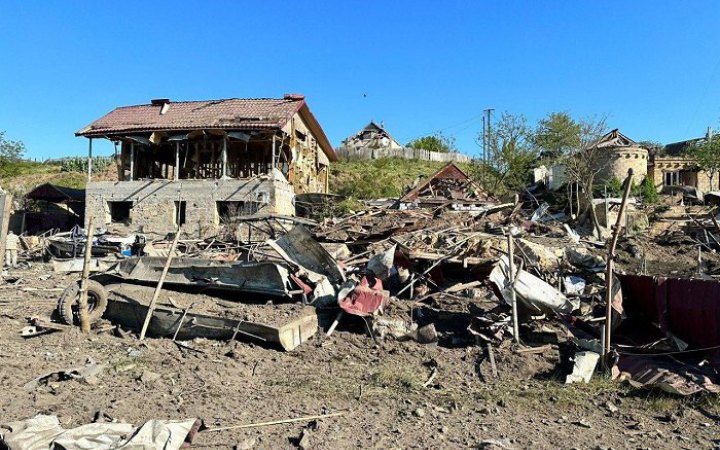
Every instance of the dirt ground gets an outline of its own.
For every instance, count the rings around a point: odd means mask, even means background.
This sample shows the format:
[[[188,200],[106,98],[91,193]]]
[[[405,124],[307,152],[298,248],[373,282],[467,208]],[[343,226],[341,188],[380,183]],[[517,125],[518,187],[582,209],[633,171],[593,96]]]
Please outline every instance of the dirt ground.
[[[198,340],[187,344],[198,351],[183,351],[169,339],[149,339],[141,343],[135,336],[121,338],[109,332],[86,337],[73,330],[24,339],[19,333],[29,316],[50,317],[60,291],[74,277],[52,274],[48,266],[36,265],[30,270],[11,271],[7,280],[17,277],[19,282],[0,286],[0,422],[21,420],[39,413],[58,415],[63,426],[70,427],[91,422],[98,411],[118,420],[139,424],[150,419],[181,419],[200,416],[209,428],[340,412],[344,415],[321,420],[197,434],[192,447],[220,449],[242,448],[265,449],[297,448],[302,429],[307,429],[309,449],[375,448],[390,449],[430,448],[651,449],[679,449],[720,448],[717,429],[719,404],[713,399],[674,399],[661,394],[637,390],[597,377],[588,385],[562,385],[553,370],[557,356],[553,350],[544,355],[517,355],[510,346],[496,351],[500,379],[493,379],[483,350],[462,337],[441,340],[438,345],[421,345],[413,342],[383,341],[377,348],[361,328],[341,327],[330,339],[315,339],[288,353],[246,341],[229,345],[225,342]],[[22,388],[25,383],[49,371],[84,365],[88,357],[107,366],[98,379],[53,381],[29,391]],[[438,374],[424,387],[434,368]]]

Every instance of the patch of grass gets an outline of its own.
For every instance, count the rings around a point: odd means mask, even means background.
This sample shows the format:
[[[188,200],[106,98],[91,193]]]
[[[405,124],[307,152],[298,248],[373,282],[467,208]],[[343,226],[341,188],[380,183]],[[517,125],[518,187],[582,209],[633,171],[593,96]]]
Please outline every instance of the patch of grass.
[[[77,189],[85,189],[87,181],[87,176],[86,174],[70,172],[65,172],[57,175],[53,177],[48,182],[59,186]]]
[[[370,384],[380,387],[389,388],[402,391],[410,391],[421,388],[425,380],[421,378],[426,376],[426,371],[419,368],[409,367],[405,365],[395,364],[389,364],[379,368],[379,369],[371,374],[370,379]]]
[[[26,175],[54,173],[59,171],[59,167],[54,165],[47,165],[42,163],[22,160],[20,161],[12,161],[0,160],[0,179],[4,180],[10,178]]]

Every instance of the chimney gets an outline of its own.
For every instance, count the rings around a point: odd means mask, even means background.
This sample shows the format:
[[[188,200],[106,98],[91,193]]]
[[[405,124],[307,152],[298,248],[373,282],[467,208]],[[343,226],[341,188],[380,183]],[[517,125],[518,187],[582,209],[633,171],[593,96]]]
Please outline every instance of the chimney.
[[[151,101],[151,105],[155,106],[159,106],[161,107],[160,114],[163,115],[168,111],[170,105],[170,100],[166,98],[160,98],[158,99],[152,99]]]

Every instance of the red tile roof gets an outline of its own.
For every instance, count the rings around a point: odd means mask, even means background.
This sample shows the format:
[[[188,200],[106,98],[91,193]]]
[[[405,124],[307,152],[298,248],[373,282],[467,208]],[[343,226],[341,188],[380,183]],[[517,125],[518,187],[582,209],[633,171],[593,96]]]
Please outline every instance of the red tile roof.
[[[285,99],[231,99],[204,101],[168,102],[166,113],[160,114],[163,106],[150,104],[119,107],[77,132],[76,136],[99,136],[131,132],[163,130],[182,130],[218,128],[225,129],[270,129],[283,127],[304,104],[304,99],[298,96]]]
[[[320,146],[331,161],[338,161],[333,148],[319,124],[309,109],[302,94],[286,94],[283,99],[228,99],[201,101],[166,102],[159,100],[149,104],[119,107],[80,130],[76,132],[76,136],[95,137],[105,137],[110,135],[158,131],[209,129],[242,130],[279,129],[285,126],[296,113],[300,114],[317,139]]]

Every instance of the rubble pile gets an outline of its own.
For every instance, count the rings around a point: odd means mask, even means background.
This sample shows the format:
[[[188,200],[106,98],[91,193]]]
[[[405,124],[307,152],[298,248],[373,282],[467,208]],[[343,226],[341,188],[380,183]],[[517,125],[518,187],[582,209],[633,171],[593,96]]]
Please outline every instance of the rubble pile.
[[[613,259],[610,243],[576,232],[577,223],[569,215],[555,213],[545,204],[521,202],[502,204],[494,200],[474,201],[475,211],[453,208],[452,195],[446,205],[397,209],[397,205],[374,207],[345,217],[304,224],[290,221],[272,230],[273,236],[260,243],[226,239],[186,240],[173,236],[147,243],[138,236],[114,240],[109,236],[85,250],[84,230],[75,230],[70,238],[86,252],[84,277],[70,285],[61,296],[57,307],[65,325],[35,318],[25,337],[64,330],[83,321],[81,299],[86,291],[89,315],[98,330],[114,329],[117,334],[134,333],[173,340],[183,352],[194,351],[191,340],[200,338],[257,343],[289,352],[311,340],[322,345],[327,339],[344,339],[335,330],[367,335],[366,346],[380,346],[383,341],[412,341],[426,345],[480,347],[484,355],[477,372],[485,380],[524,374],[533,366],[566,383],[586,383],[602,369],[613,377],[643,388],[657,388],[680,396],[719,391],[715,383],[718,343],[715,335],[720,285],[714,278],[720,231],[714,212],[669,208],[673,212],[635,208],[664,226],[660,231],[648,227],[645,235],[622,227],[622,209],[616,211],[618,254]],[[693,279],[658,276],[655,253],[672,244],[677,257],[697,258]],[[107,242],[119,242],[119,249],[89,276],[87,266],[96,245],[104,248]]]

